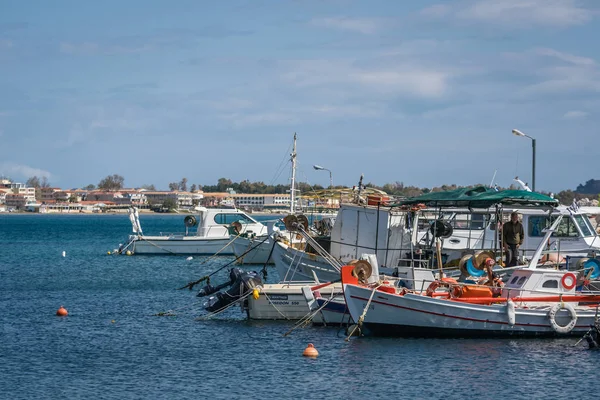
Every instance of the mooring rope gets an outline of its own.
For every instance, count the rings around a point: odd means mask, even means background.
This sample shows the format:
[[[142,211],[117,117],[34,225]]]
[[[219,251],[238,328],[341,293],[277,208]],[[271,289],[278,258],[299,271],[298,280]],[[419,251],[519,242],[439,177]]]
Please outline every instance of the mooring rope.
[[[194,286],[206,280],[210,283],[210,277],[219,272],[225,268],[235,263],[239,259],[243,257],[248,253],[256,248],[266,241],[270,237],[267,237],[262,241],[257,244],[232,261],[224,265],[211,273],[211,274],[203,276],[203,277],[196,281],[190,282],[184,286],[177,290],[188,288],[192,291]]]
[[[378,283],[373,289],[373,290],[365,307],[362,313],[352,331],[345,340],[345,341],[349,341],[350,337],[354,334],[354,332],[362,326],[371,302],[378,287],[379,288],[382,284],[383,283]]]

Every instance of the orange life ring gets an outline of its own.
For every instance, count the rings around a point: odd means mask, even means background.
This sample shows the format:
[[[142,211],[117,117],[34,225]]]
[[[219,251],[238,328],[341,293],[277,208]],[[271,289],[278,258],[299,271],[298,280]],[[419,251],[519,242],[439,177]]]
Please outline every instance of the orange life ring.
[[[426,295],[432,297],[434,292],[441,286],[441,282],[439,280],[435,280],[430,284],[426,290]]]
[[[574,288],[576,285],[576,281],[577,281],[576,277],[573,273],[568,273],[564,274],[561,280],[561,284],[566,290],[570,290]],[[567,278],[571,278],[571,284],[567,284]]]

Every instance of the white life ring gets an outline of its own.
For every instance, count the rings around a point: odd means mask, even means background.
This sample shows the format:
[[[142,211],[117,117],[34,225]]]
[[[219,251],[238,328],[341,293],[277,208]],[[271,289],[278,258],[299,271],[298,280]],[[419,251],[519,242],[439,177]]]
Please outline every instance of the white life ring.
[[[562,302],[553,306],[550,310],[548,315],[550,322],[551,327],[558,333],[565,334],[571,332],[574,328],[576,324],[577,320],[577,316],[576,312],[574,308],[571,304]],[[563,326],[558,325],[555,318],[557,313],[560,309],[565,309],[570,313],[571,319],[567,325]]]
[[[516,321],[516,315],[514,301],[513,303],[512,299],[508,299],[506,307],[508,322],[511,327],[515,325]]]

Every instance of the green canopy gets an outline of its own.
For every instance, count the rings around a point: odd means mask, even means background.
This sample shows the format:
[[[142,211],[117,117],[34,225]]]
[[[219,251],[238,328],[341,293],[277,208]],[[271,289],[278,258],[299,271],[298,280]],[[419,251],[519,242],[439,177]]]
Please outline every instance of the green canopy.
[[[392,205],[393,206],[424,204],[428,207],[457,207],[488,208],[496,204],[519,206],[550,206],[554,207],[560,205],[557,200],[545,195],[538,193],[521,190],[506,190],[498,191],[482,186],[472,188],[463,188],[451,191],[437,192],[432,192],[419,196],[406,199]]]

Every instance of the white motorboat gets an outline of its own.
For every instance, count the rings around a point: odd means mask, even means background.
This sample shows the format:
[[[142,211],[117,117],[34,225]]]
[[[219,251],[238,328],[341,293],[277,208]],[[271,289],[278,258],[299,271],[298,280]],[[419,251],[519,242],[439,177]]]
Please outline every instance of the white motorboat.
[[[503,287],[463,284],[448,278],[434,281],[424,292],[402,288],[379,281],[375,283],[362,283],[353,266],[344,266],[341,273],[345,299],[348,311],[362,333],[375,335],[480,337],[485,336],[554,336],[583,335],[597,322],[600,292],[575,292],[578,277],[572,272],[537,267],[544,246],[540,244],[528,266],[515,269],[508,283]],[[544,244],[556,229],[563,216],[559,216],[550,229],[545,229]],[[486,265],[492,265],[494,261],[488,258]]]
[[[258,296],[248,298],[248,316],[250,319],[269,320],[299,320],[307,317],[316,306],[316,299],[312,292],[317,291],[319,297],[322,298],[342,297],[342,293],[341,282],[336,283],[321,285],[316,285],[315,282],[300,282],[269,284],[264,284],[258,287]]]
[[[198,213],[194,215],[189,215],[184,218],[185,232],[175,233],[162,233],[158,235],[147,235],[143,234],[139,221],[136,210],[129,210],[134,234],[129,236],[129,241],[118,251],[122,253],[130,252],[134,254],[191,255],[233,255],[231,244],[239,238],[249,235],[262,235],[267,233],[267,227],[242,211],[235,209],[197,208]]]

